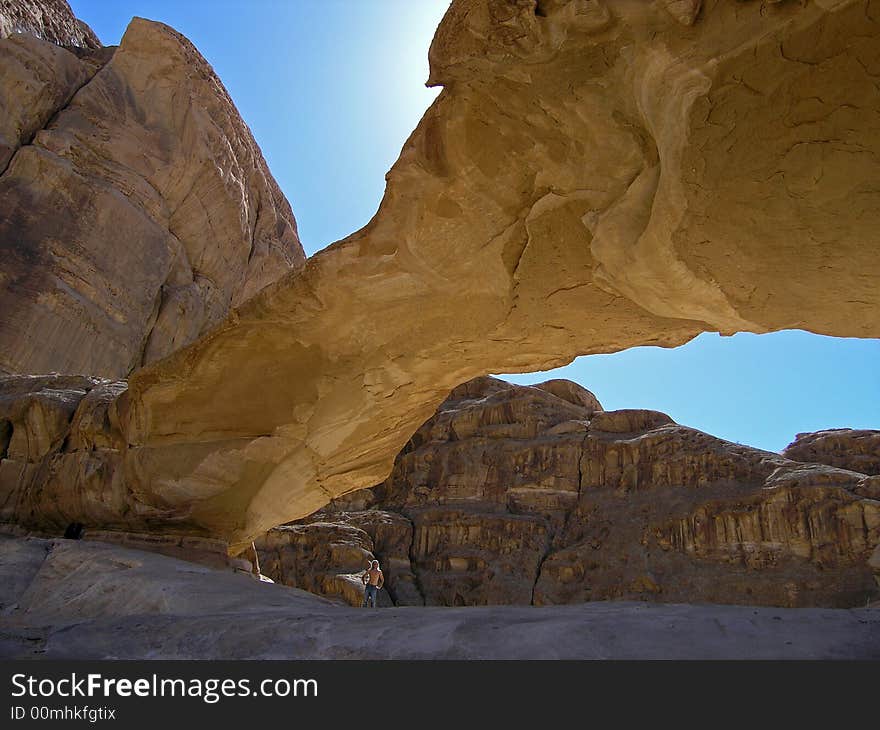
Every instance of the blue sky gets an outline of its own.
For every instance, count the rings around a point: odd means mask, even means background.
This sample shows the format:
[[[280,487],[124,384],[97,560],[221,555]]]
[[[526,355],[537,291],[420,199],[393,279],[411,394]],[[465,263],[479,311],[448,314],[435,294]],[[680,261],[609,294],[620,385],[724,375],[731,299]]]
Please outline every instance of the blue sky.
[[[438,90],[425,88],[428,45],[449,2],[438,0],[69,0],[76,15],[90,24],[105,45],[118,43],[130,18],[135,15],[165,22],[186,35],[215,68],[256,138],[278,182],[292,204],[305,250],[310,254],[364,226],[376,211],[384,189],[384,175]],[[798,432],[833,427],[880,428],[880,341],[827,338],[800,331],[758,336],[745,334],[725,338],[708,333],[677,349],[637,348],[622,353],[578,359],[570,366],[548,373],[504,377],[527,384],[553,377],[567,377],[594,391],[606,408],[642,407],[665,411],[677,421],[728,439],[775,451],[782,449]]]

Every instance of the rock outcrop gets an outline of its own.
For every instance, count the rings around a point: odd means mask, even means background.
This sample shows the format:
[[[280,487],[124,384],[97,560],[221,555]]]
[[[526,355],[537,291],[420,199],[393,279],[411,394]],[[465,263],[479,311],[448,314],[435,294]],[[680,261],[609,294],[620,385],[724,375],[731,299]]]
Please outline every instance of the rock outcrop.
[[[549,604],[605,599],[627,599],[785,605],[861,605],[875,594],[871,554],[880,542],[880,478],[829,466],[794,462],[781,456],[726,442],[677,424],[664,414],[645,410],[604,411],[593,394],[566,380],[517,387],[493,378],[479,378],[455,388],[435,415],[419,428],[398,457],[390,478],[377,487],[345,495],[300,524],[274,529],[256,543],[263,572],[275,580],[356,605],[361,601],[360,573],[374,556],[381,561],[388,585],[382,600],[400,605]],[[127,473],[117,404],[126,382],[71,376],[0,377],[0,523],[13,523],[43,534],[62,535],[72,524],[83,523],[89,537],[227,565],[226,544],[173,522],[174,508],[162,494],[144,494],[130,489],[142,475]]]
[[[92,50],[101,48],[101,43],[90,27],[75,16],[66,0],[4,0],[0,10],[0,39],[17,33],[30,35],[60,46]]]
[[[480,374],[552,368],[580,355],[644,345],[677,346],[702,331],[760,332],[796,327],[839,336],[879,336],[880,126],[880,7],[875,0],[792,2],[523,2],[455,0],[430,46],[430,84],[445,87],[401,150],[376,217],[363,228],[236,307],[279,269],[295,263],[293,223],[250,137],[214,75],[188,42],[164,26],[135,19],[111,59],[15,153],[0,180],[5,273],[0,313],[0,368],[10,371],[54,369],[117,377],[203,334],[195,343],[135,372],[113,406],[126,449],[119,453],[122,497],[112,508],[89,506],[81,521],[213,536],[240,547],[275,524],[309,515],[333,497],[384,481],[399,450],[456,384]],[[14,501],[35,506],[13,519],[41,520],[40,476]],[[81,76],[73,62],[64,79],[47,84],[61,100]],[[636,444],[671,435],[676,427],[646,423]],[[642,415],[610,416],[609,429],[635,427]],[[529,550],[547,536],[526,531],[517,536]]]
[[[109,378],[125,377],[135,368],[161,358],[195,340],[267,284],[302,265],[304,258],[291,209],[272,177],[254,139],[211,67],[185,38],[163,24],[133,19],[118,49],[64,48],[30,34],[17,34],[0,41],[0,210],[0,373],[78,373]],[[59,34],[18,25],[36,35],[56,41]]]
[[[376,510],[349,513],[333,513],[329,522],[318,518],[302,523],[274,528],[256,542],[261,570],[274,581],[332,598],[339,599],[353,606],[362,606],[365,587],[361,579],[368,562],[381,555],[381,566],[385,579],[384,590],[379,592],[379,606],[398,605],[422,605],[424,601],[411,566],[410,553],[413,537],[413,526],[409,519],[400,514]]]
[[[880,430],[856,429],[841,428],[808,433],[797,434],[795,441],[788,445],[782,453],[786,458],[798,461],[830,465],[870,475],[880,476]]]
[[[13,376],[0,378],[0,522],[13,523],[53,535],[62,535],[71,523],[80,523],[94,530],[169,533],[175,531],[161,526],[170,514],[160,495],[143,495],[130,488],[137,480],[126,474],[124,465],[125,443],[120,428],[115,398],[126,389],[126,383],[81,376],[53,376]],[[132,530],[133,524],[142,524],[143,530]],[[155,535],[155,543],[163,542],[161,535]]]
[[[301,524],[272,530],[258,547],[287,539],[282,555],[311,557],[293,581],[273,564],[266,571],[273,579],[330,596],[341,591],[320,588],[320,576],[360,566],[369,552],[393,569],[389,595],[399,605],[565,604],[610,599],[790,606],[860,606],[880,596],[869,560],[880,542],[880,483],[875,478],[829,466],[797,463],[776,454],[727,442],[675,423],[667,415],[647,410],[604,411],[591,393],[563,380],[526,388],[482,377],[457,387],[403,449],[388,480],[375,488],[347,494]],[[349,562],[335,552],[335,531],[358,535],[359,552]],[[395,592],[395,575],[405,576],[410,593]],[[378,539],[370,524],[382,524],[393,538]]]

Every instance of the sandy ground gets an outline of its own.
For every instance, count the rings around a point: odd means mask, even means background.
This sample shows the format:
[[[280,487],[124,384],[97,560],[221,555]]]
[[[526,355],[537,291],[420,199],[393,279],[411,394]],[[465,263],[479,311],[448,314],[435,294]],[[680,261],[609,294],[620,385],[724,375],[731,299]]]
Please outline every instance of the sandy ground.
[[[359,609],[338,605],[306,592],[158,555],[95,542],[0,537],[0,658],[312,659],[369,658],[406,659],[880,659],[880,609],[787,609],[763,607],[602,602],[558,607],[401,608]]]

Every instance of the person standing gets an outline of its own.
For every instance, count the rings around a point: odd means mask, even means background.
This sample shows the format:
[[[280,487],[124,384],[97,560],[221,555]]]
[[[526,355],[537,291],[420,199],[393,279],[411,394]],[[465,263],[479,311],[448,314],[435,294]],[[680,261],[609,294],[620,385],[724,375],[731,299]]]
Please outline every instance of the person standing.
[[[365,589],[363,607],[369,607],[367,606],[377,607],[378,591],[384,584],[384,575],[380,569],[378,560],[372,560],[368,568],[361,577],[365,585]]]

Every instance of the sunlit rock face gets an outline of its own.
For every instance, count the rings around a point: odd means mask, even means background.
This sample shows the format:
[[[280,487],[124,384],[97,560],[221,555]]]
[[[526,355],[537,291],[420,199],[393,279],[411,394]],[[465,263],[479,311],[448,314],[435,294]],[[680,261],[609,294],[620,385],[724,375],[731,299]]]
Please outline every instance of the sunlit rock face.
[[[393,576],[389,596],[402,605],[560,604],[612,599],[804,606],[862,606],[879,595],[869,562],[880,541],[880,489],[869,476],[828,466],[797,463],[778,455],[725,441],[676,423],[664,414],[649,410],[603,411],[593,395],[570,382],[568,394],[556,386],[523,387],[481,377],[456,388],[434,416],[419,429],[398,457],[389,479],[375,488],[351,493],[298,525],[280,528],[286,540],[283,555],[311,555],[293,581],[271,564],[268,569],[274,579],[330,596],[340,592],[322,587],[321,577],[363,562],[364,552],[348,562],[328,552],[327,543],[338,544],[332,530],[356,531],[355,525],[383,524],[396,538],[378,541],[366,526],[359,531],[361,545],[416,591],[396,593]]]
[[[808,433],[798,434],[794,442],[788,445],[782,453],[788,458],[799,461],[826,464],[870,475],[880,476],[880,430],[840,428]]]
[[[0,39],[16,33],[27,34],[60,46],[92,50],[101,48],[101,43],[90,27],[75,16],[66,0],[4,0],[0,10]]]
[[[552,368],[580,355],[643,345],[677,346],[702,331],[761,332],[795,327],[842,336],[880,336],[877,242],[880,229],[880,94],[880,3],[849,0],[802,3],[455,0],[430,47],[431,83],[444,86],[388,173],[385,199],[371,223],[240,304],[279,268],[296,268],[293,225],[243,124],[213,74],[187,42],[165,26],[135,19],[118,49],[33,141],[17,150],[0,182],[0,200],[9,208],[0,240],[37,241],[36,246],[8,247],[13,275],[4,281],[0,343],[7,371],[53,369],[116,377],[201,335],[195,343],[135,372],[113,405],[122,439],[120,493],[150,508],[108,510],[100,519],[130,529],[212,535],[239,546],[276,524],[306,516],[341,494],[386,480],[395,456],[455,385],[480,374]],[[634,414],[607,415],[609,430],[638,427],[652,436],[677,427]],[[517,524],[516,537],[530,556],[548,536]],[[53,98],[86,74],[72,61]],[[537,584],[534,597],[556,601],[552,591]],[[173,104],[170,88],[187,95],[188,104]],[[27,491],[15,504],[40,501]]]
[[[33,31],[0,40],[0,280],[0,373],[69,372],[116,378],[183,347],[219,322],[233,308],[282,275],[300,267],[304,260],[291,210],[272,177],[253,138],[213,70],[186,39],[162,24],[134,19],[118,48],[63,48],[35,36],[54,40],[58,33]]]
[[[880,103],[875,84],[880,65],[876,3],[706,3],[681,15],[686,3],[512,3],[474,0],[453,2],[431,46],[431,82],[445,86],[390,170],[385,199],[369,226],[313,258],[301,275],[284,278],[191,349],[134,375],[126,404],[130,461],[149,457],[154,475],[146,490],[185,470],[188,487],[179,500],[192,520],[236,539],[317,509],[330,497],[386,478],[394,455],[455,384],[478,374],[554,367],[579,354],[612,351],[639,344],[677,345],[704,330],[764,332],[793,326],[836,335],[878,336],[878,272]]]

